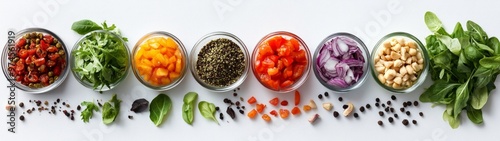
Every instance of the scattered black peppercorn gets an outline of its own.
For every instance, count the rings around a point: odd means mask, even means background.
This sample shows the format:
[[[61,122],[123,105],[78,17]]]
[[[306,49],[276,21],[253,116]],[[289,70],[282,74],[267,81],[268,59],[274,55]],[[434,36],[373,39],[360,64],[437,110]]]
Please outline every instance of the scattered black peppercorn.
[[[347,109],[348,107],[348,105],[344,104],[343,107],[343,109]]]
[[[56,103],[60,103],[60,99],[55,100],[58,102]]]
[[[328,92],[324,92],[324,96],[327,97],[329,97],[329,93]]]
[[[240,102],[238,101],[237,100],[235,104],[237,105],[235,106],[240,106]]]
[[[361,106],[359,110],[362,112],[364,112],[365,111],[365,107]]]
[[[356,119],[357,118],[359,117],[358,113],[354,113],[353,115]]]
[[[22,115],[18,118],[22,121],[26,120],[25,119],[24,115]]]
[[[416,120],[412,120],[412,122],[415,126],[417,123],[417,121]]]
[[[377,107],[380,107],[380,104],[379,103],[375,103],[376,108]]]
[[[237,93],[233,93],[233,95],[235,98],[238,94]]]
[[[320,93],[318,96],[319,99],[322,99],[323,97]]]
[[[388,107],[384,109],[385,112],[389,112],[390,111]]]
[[[401,113],[402,112],[405,112],[405,108],[401,107],[403,108],[400,108]]]
[[[391,105],[392,104],[391,101],[387,101],[387,103],[386,101],[387,105]]]
[[[218,111],[221,109],[219,107],[215,107],[215,110]]]
[[[57,105],[57,102],[53,102],[54,105]]]
[[[41,101],[36,101],[36,105],[39,106],[41,106]]]
[[[66,105],[65,101],[64,103],[63,101],[62,105]]]
[[[21,102],[19,103],[19,107],[24,108],[24,104],[25,103]]]
[[[380,100],[379,98],[376,98],[376,101],[377,103],[381,101]]]
[[[389,117],[388,120],[390,123],[393,123],[394,120],[393,117]]]
[[[240,114],[244,114],[244,111],[243,110],[239,110]]]
[[[396,118],[399,118],[398,114],[394,114],[395,119]]]
[[[383,122],[380,120],[376,123],[378,123],[378,125],[383,126]]]
[[[149,101],[145,100],[147,99],[142,98],[140,99],[138,99],[134,101],[130,110],[136,113],[139,113],[147,109],[148,105],[149,105]]]
[[[407,105],[410,106],[412,106],[412,102],[411,101],[407,101]]]
[[[238,110],[240,110],[240,107],[238,106],[235,108]]]
[[[224,119],[223,113],[220,113],[219,115],[219,119],[222,120]]]
[[[339,116],[339,114],[336,110],[335,112],[334,110],[333,115],[335,118]]]
[[[371,109],[371,105],[370,104],[366,104],[366,106],[364,106],[368,109]]]
[[[337,99],[341,102],[344,100],[342,99],[344,98],[340,97]]]
[[[242,109],[245,110],[245,106],[241,106]]]
[[[413,105],[416,106],[420,105],[419,104],[418,101],[414,101]]]
[[[419,115],[422,117],[425,115],[421,112],[419,112]]]
[[[406,115],[410,116],[411,115],[410,111],[406,111]]]
[[[129,115],[128,116],[129,119],[133,119],[133,116]]]
[[[379,111],[379,115],[382,116],[384,116],[384,112],[383,111]]]
[[[236,115],[235,116],[235,111],[230,107],[228,107],[226,111],[227,114],[233,119],[235,119]]]
[[[81,106],[79,104],[77,107],[78,112],[79,111],[81,110]]]
[[[70,115],[69,111],[68,113],[67,110],[63,110],[63,112],[65,115],[65,116],[69,117]]]
[[[72,114],[70,118],[72,120],[74,120],[74,116]]]
[[[384,109],[385,107],[387,106],[383,103],[381,104]]]
[[[407,107],[408,106],[406,102],[403,102],[403,107]]]
[[[240,90],[239,86],[237,89],[238,90]]]
[[[406,119],[405,119],[402,121],[403,125],[407,126],[409,123],[410,122]]]
[[[394,95],[392,95],[391,98],[392,100],[396,100],[396,96]]]
[[[395,109],[391,107],[390,109],[391,113],[394,113],[395,111]]]

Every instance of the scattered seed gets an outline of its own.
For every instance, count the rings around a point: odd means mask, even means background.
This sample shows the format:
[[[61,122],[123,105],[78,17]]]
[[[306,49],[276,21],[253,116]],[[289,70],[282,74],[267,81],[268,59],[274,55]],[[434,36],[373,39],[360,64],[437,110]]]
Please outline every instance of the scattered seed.
[[[57,105],[57,102],[53,102],[53,105]]]
[[[413,105],[416,106],[420,105],[419,104],[418,101],[414,101]]]
[[[398,116],[398,114],[394,114],[395,119],[396,118],[400,118]]]
[[[379,98],[376,98],[376,101],[377,103],[381,101],[380,100]]]
[[[26,112],[29,114],[33,113],[32,112],[31,108],[30,110],[29,108]]]
[[[391,105],[392,104],[391,101],[387,101],[387,103],[386,101],[387,105]]]
[[[343,109],[347,109],[348,107],[348,105],[344,104],[343,107]]]
[[[419,112],[419,115],[422,117],[425,115],[421,112]]]
[[[44,101],[44,105],[48,106],[49,102],[48,101]]]
[[[220,113],[219,115],[219,119],[222,120],[224,119],[223,113]]]
[[[376,123],[378,123],[378,125],[383,126],[383,122],[380,120]]]
[[[344,100],[342,99],[344,98],[340,97],[337,99],[341,102]]]
[[[406,111],[406,115],[410,116],[411,115],[410,111]]]
[[[364,112],[365,111],[365,107],[361,106],[359,110],[362,112]]]
[[[68,118],[70,115],[69,111],[68,113],[67,110],[63,110],[63,112]]]
[[[412,102],[411,101],[407,101],[407,105],[410,106],[412,106]]]
[[[333,115],[335,118],[339,116],[339,114],[336,110],[335,112],[334,110]]]
[[[240,101],[244,101],[244,98],[242,97],[240,97]]]
[[[327,92],[325,92],[324,95],[325,97],[329,97],[329,93]]]
[[[77,107],[78,112],[79,111],[81,110],[81,106],[79,104]]]
[[[323,97],[320,93],[318,96],[319,99],[322,99]]]
[[[128,116],[129,119],[133,119],[133,116],[129,115]]]
[[[385,112],[389,112],[390,111],[388,107],[384,109]]]
[[[36,105],[39,106],[41,106],[41,101],[36,101]]]
[[[237,89],[238,90],[240,90],[239,86]]]
[[[240,102],[238,101],[235,102],[236,106],[240,106]]]
[[[396,96],[394,95],[392,95],[391,98],[392,100],[396,100]]]
[[[237,93],[233,93],[233,95],[235,98],[238,94]]]
[[[245,110],[245,106],[241,106],[242,109]]]
[[[417,123],[417,121],[416,120],[412,120],[412,122],[415,126]]]
[[[405,108],[401,107],[403,108],[400,108],[401,113],[402,112],[405,112]]]
[[[385,108],[387,106],[383,103],[382,102],[382,107]]]
[[[72,114],[70,118],[72,120],[74,120],[74,116]]]
[[[219,107],[215,107],[215,110],[218,111],[221,109]]]
[[[68,108],[70,108],[70,105],[68,104],[64,105]]]
[[[390,123],[393,123],[394,120],[393,117],[389,117],[388,120]]]
[[[370,104],[366,104],[366,108],[369,109],[371,109],[371,105]]]
[[[354,113],[353,115],[356,119],[357,118],[359,117],[358,113]]]
[[[243,110],[239,110],[240,115],[241,114],[244,114],[244,111]]]
[[[379,103],[375,103],[376,108],[377,107],[380,107],[380,104]]]
[[[403,107],[407,107],[408,106],[406,102],[403,102]]]
[[[403,125],[407,126],[409,123],[410,122],[406,119],[405,118],[402,122]]]
[[[66,105],[65,101],[64,103],[63,101],[62,105]]]
[[[26,120],[25,119],[24,115],[22,115],[18,118],[22,121]]]
[[[394,113],[395,109],[391,107],[390,109],[391,113]]]
[[[384,112],[383,111],[379,111],[379,115],[382,116],[384,116]]]
[[[56,103],[60,103],[60,99],[55,100],[58,102]]]
[[[25,103],[21,102],[19,103],[19,107],[24,108],[24,104]]]

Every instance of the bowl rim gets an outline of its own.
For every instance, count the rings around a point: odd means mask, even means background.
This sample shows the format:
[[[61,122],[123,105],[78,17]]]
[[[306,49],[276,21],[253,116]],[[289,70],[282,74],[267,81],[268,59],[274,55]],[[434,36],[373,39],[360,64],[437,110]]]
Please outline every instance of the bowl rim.
[[[195,79],[200,85],[209,90],[215,92],[226,92],[235,89],[241,85],[247,77],[248,75],[250,63],[250,55],[247,47],[242,40],[235,35],[231,33],[223,31],[216,31],[207,34],[201,37],[196,43],[193,47],[190,53],[190,69],[191,73]],[[218,39],[222,39],[221,38],[229,39],[230,40],[237,44],[244,54],[245,66],[244,70],[242,74],[238,80],[232,84],[224,87],[215,87],[207,84],[201,80],[198,76],[196,72],[197,57],[199,52],[198,50],[201,50],[205,45],[212,40]],[[203,42],[208,41],[207,43]]]
[[[107,91],[112,89],[119,85],[128,75],[129,70],[131,66],[130,65],[130,52],[128,44],[123,39],[121,35],[117,35],[117,34],[110,31],[102,30],[94,30],[81,36],[75,43],[72,49],[71,53],[70,58],[74,58],[74,51],[75,51],[80,47],[79,44],[88,36],[89,36],[94,33],[101,33],[108,34],[120,40],[123,44],[127,53],[127,65],[125,71],[126,71],[123,75],[123,77],[115,82],[116,83],[109,86],[109,87],[105,85],[100,86],[96,88],[93,88],[93,84],[92,86],[90,82],[85,82],[79,78],[79,76],[73,69],[75,66],[74,61],[76,60],[72,59],[71,60],[70,65],[71,71],[74,77],[79,83],[85,87],[93,90],[94,91]]]
[[[144,86],[153,90],[160,91],[170,90],[180,84],[185,77],[187,73],[186,74],[189,64],[187,51],[183,43],[174,35],[168,32],[164,31],[154,31],[149,33],[148,33],[143,36],[137,41],[132,50],[131,59],[131,64],[134,75]],[[166,85],[160,86],[155,86],[151,85],[147,82],[145,82],[141,76],[138,73],[135,63],[135,55],[140,48],[140,46],[148,40],[155,37],[160,37],[171,38],[175,41],[182,53],[183,57],[183,63],[184,61],[183,69],[181,73],[179,78],[172,82]]]
[[[304,42],[302,38],[301,38],[295,34],[287,31],[275,31],[266,35],[259,40],[255,46],[255,47],[252,53],[251,60],[252,61],[251,68],[255,78],[256,78],[261,85],[270,90],[274,92],[283,93],[287,93],[296,90],[302,86],[307,80],[309,77],[310,72],[311,68],[311,62],[312,58],[310,50],[306,43]],[[307,64],[303,73],[301,77],[293,84],[289,87],[285,89],[283,89],[275,90],[271,88],[263,83],[261,81],[255,69],[254,63],[256,59],[257,53],[259,50],[259,46],[264,42],[275,36],[283,36],[297,39],[304,50],[306,52]]]
[[[420,74],[415,82],[412,86],[405,89],[395,89],[387,86],[381,83],[378,79],[378,73],[375,69],[375,64],[374,60],[370,61],[370,69],[372,73],[373,78],[374,78],[376,83],[383,88],[391,92],[398,94],[409,93],[415,90],[421,85],[423,84],[426,78],[428,73],[429,63],[429,56],[427,52],[426,48],[418,38],[411,34],[406,32],[393,32],[386,35],[379,40],[375,45],[372,50],[371,57],[372,58],[376,56],[378,52],[378,49],[383,43],[391,38],[396,37],[402,37],[410,39],[414,41],[418,46],[418,47],[421,51],[424,62],[424,67],[420,73]]]
[[[338,32],[329,35],[320,42],[315,51],[313,59],[313,67],[314,73],[319,82],[324,86],[329,89],[336,92],[345,93],[356,89],[360,87],[366,82],[366,78],[367,76],[370,72],[370,66],[369,62],[371,62],[370,52],[369,51],[367,47],[362,40],[353,34],[346,32]],[[341,88],[330,85],[325,81],[324,82],[322,74],[319,71],[316,66],[317,64],[317,59],[320,52],[322,50],[325,43],[331,41],[331,40],[336,37],[346,37],[351,39],[357,42],[358,46],[363,52],[364,58],[365,58],[364,67],[366,68],[363,68],[364,71],[359,81],[350,86],[346,88]]]
[[[10,84],[11,85],[13,84],[16,88],[20,89],[25,92],[31,94],[41,94],[52,90],[56,88],[62,84],[66,79],[67,76],[69,72],[69,64],[70,58],[68,49],[62,40],[58,35],[51,31],[47,29],[43,28],[26,28],[15,33],[14,42],[13,44],[9,44],[9,42],[6,43],[3,50],[2,57],[2,69],[4,74],[6,78]],[[32,32],[39,32],[46,35],[49,34],[60,42],[65,53],[66,61],[65,69],[63,71],[60,75],[60,77],[53,83],[47,86],[40,88],[31,88],[17,82],[8,72],[8,71],[7,67],[10,61],[7,58],[8,53],[11,47],[15,46],[15,42],[16,42],[26,34]]]

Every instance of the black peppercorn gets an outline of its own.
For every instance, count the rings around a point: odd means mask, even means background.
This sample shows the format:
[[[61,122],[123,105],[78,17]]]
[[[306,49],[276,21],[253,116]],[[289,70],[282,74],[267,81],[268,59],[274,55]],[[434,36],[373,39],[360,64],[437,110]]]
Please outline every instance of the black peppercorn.
[[[391,113],[394,113],[395,109],[394,111],[394,108],[391,107],[390,109]]]
[[[387,101],[387,103],[386,101],[387,105],[391,105],[391,101]]]
[[[402,121],[403,125],[407,126],[409,123],[410,122],[406,119],[405,119]]]
[[[385,107],[387,106],[383,103],[381,104],[384,109]]]
[[[348,105],[344,104],[343,107],[343,109],[347,109],[348,107]]]
[[[371,109],[371,105],[370,104],[366,104],[366,106],[364,106],[368,109]]]
[[[336,111],[334,111],[333,114],[334,117],[338,117],[339,115],[340,114]]]
[[[415,126],[417,123],[417,121],[416,120],[412,120],[412,122]]]
[[[221,109],[219,107],[215,107],[215,110],[218,111]]]
[[[389,117],[388,120],[390,123],[393,123],[394,120],[393,117]]]
[[[359,117],[358,113],[354,113],[353,115],[356,119],[357,118]]]
[[[128,116],[129,119],[133,119],[133,116],[129,115]]]
[[[379,111],[379,115],[382,116],[384,116],[384,112],[383,111]]]
[[[403,102],[403,107],[407,107],[408,106],[406,102]]]
[[[375,99],[377,103],[381,101],[379,100],[381,99],[377,98]]]
[[[235,98],[238,94],[237,93],[233,93],[233,95]]]
[[[380,104],[379,103],[375,103],[376,108],[377,107],[380,107]]]
[[[421,112],[419,112],[419,115],[422,117],[425,115]]]
[[[410,116],[411,115],[410,111],[406,111],[406,115]]]
[[[394,95],[392,95],[391,98],[392,100],[396,100],[396,96]]]
[[[398,114],[394,114],[395,119],[396,118],[399,118]]]
[[[383,122],[380,120],[376,123],[378,123],[378,125],[383,126]]]
[[[416,106],[420,105],[419,104],[418,101],[414,101],[413,105]]]
[[[24,108],[24,104],[25,103],[21,102],[19,103],[19,107]]]
[[[24,115],[22,115],[18,118],[22,121],[26,120],[25,119]]]
[[[237,100],[235,104],[237,105],[235,106],[240,106],[240,102],[238,101]]]
[[[244,111],[243,110],[239,110],[240,115],[241,114],[244,114]]]
[[[362,112],[366,111],[365,110],[365,107],[362,106],[358,109]]]
[[[401,113],[402,112],[405,112],[405,108],[401,107],[403,108],[400,108]]]
[[[220,113],[219,115],[219,119],[222,120],[224,119],[223,113]]]
[[[412,106],[412,102],[411,101],[407,101],[407,105],[410,106]]]
[[[342,99],[344,98],[340,97],[337,99],[341,102],[344,100]]]
[[[388,107],[384,109],[385,112],[389,112],[390,111]]]
[[[36,100],[36,105],[38,106],[42,106],[41,105],[42,102],[38,100],[37,102]]]
[[[322,99],[323,97],[320,93],[318,96],[319,99]]]
[[[324,92],[324,96],[327,97],[329,97],[329,93],[328,92]]]
[[[241,106],[242,109],[245,110],[245,106]]]
[[[78,112],[79,111],[81,110],[81,106],[79,104],[77,107]],[[53,108],[54,110],[54,107]]]

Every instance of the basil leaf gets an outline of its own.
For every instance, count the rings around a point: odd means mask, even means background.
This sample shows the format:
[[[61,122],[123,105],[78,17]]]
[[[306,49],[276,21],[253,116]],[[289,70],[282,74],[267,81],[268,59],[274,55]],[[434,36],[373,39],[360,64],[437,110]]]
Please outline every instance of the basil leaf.
[[[108,124],[113,123],[119,113],[121,100],[120,101],[117,97],[117,94],[115,94],[111,97],[113,98],[109,101],[104,103],[103,108],[103,116],[102,114],[103,122],[104,124]],[[113,106],[110,104],[113,103]]]
[[[150,120],[157,126],[161,125],[164,120],[169,112],[172,106],[172,102],[170,98],[165,94],[161,93],[152,100],[150,106]]]
[[[487,45],[493,49],[496,55],[499,55],[500,53],[500,41],[497,39],[499,38],[494,37],[490,38],[487,42]]]
[[[422,93],[422,94],[419,98],[420,101],[425,102],[438,102],[442,100],[456,88],[461,84],[453,83],[447,83],[446,81],[442,80],[438,80],[436,81],[435,81],[433,85],[432,85]]]
[[[462,109],[466,107],[467,106],[467,102],[469,98],[469,81],[467,81],[467,82],[459,86],[456,91],[456,95],[453,113],[453,115],[456,119],[460,113],[461,113]]]
[[[488,92],[486,87],[481,87],[483,88],[476,88],[471,95],[471,100],[470,105],[471,105],[473,109],[479,110],[483,108],[483,107],[486,103],[488,100],[488,96],[489,98]]]
[[[470,120],[471,121],[476,124],[480,124],[484,122],[483,121],[482,110],[475,109],[468,107],[467,110],[467,115]]]
[[[103,28],[94,22],[90,20],[79,20],[81,21],[74,22],[72,25],[71,29],[81,35],[83,35],[95,30],[102,30]]]
[[[183,119],[186,123],[191,125],[194,120],[194,110],[196,99],[197,101],[198,94],[194,92],[190,92],[185,95],[183,100],[184,102],[182,109],[182,115]]]
[[[198,108],[202,116],[206,118],[207,119],[214,121],[218,124],[219,124],[215,116],[216,111],[215,109],[215,105],[213,103],[205,102],[207,101],[202,101],[198,103]]]
[[[424,20],[429,30],[434,33],[438,33],[439,30],[441,30],[443,25],[439,18],[433,13],[429,11],[427,12],[426,12],[424,16]]]

